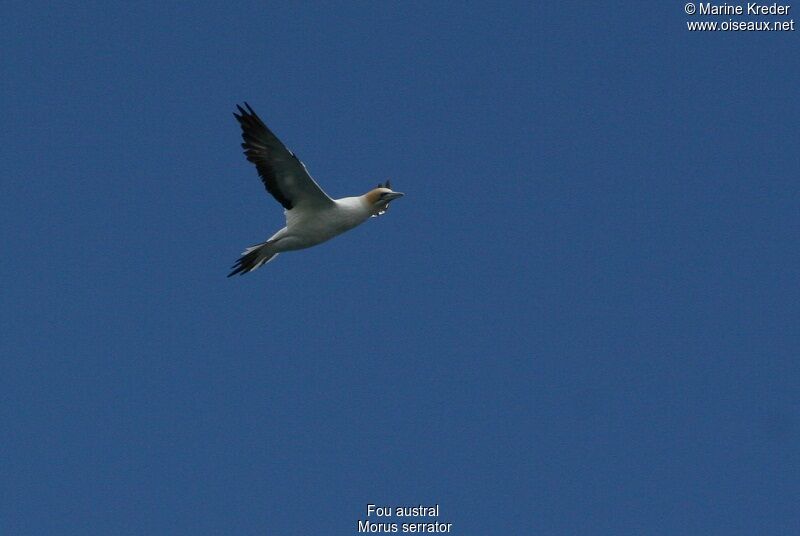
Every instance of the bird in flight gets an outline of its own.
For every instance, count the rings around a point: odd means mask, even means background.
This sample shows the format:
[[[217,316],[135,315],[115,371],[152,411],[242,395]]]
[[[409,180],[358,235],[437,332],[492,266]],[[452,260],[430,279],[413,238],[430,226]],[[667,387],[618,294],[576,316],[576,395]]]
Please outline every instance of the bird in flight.
[[[237,104],[238,113],[234,112],[234,116],[241,126],[244,152],[247,159],[254,164],[266,189],[285,209],[286,225],[264,242],[246,248],[228,275],[244,274],[252,271],[272,260],[281,252],[303,249],[322,243],[359,225],[370,217],[382,215],[388,210],[389,202],[405,194],[391,190],[389,180],[361,196],[332,199],[320,187],[309,174],[305,166],[267,127],[249,105],[245,102],[246,110]]]

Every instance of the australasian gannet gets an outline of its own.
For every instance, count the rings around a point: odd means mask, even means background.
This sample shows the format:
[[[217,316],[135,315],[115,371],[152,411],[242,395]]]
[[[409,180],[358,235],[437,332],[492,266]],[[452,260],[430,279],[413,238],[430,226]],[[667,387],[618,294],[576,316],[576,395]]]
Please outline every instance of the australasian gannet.
[[[227,276],[247,273],[269,262],[282,252],[307,248],[322,243],[359,225],[370,217],[384,214],[388,208],[389,202],[405,194],[393,191],[388,180],[361,196],[332,199],[324,192],[308,173],[305,166],[266,126],[249,105],[245,102],[246,110],[237,104],[238,113],[233,112],[242,129],[244,154],[256,167],[259,175],[267,190],[285,209],[286,225],[264,242],[246,248]]]

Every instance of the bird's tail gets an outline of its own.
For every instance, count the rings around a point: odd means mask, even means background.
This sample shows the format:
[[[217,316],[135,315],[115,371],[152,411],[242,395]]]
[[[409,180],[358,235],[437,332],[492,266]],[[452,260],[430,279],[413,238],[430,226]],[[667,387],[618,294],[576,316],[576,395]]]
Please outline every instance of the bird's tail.
[[[279,253],[273,250],[272,243],[268,241],[246,248],[242,255],[232,267],[232,271],[228,274],[227,278],[237,274],[243,275],[258,268],[275,258]]]

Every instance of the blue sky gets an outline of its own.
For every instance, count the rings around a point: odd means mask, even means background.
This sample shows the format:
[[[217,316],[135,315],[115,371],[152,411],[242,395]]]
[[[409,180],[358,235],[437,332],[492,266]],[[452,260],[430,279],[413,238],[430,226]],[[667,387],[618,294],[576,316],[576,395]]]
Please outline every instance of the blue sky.
[[[3,248],[0,359],[0,534],[353,534],[368,505],[437,504],[453,534],[797,534],[800,530],[798,307],[799,62],[797,33],[689,33],[682,3],[289,3],[189,4],[88,2],[75,6],[14,2],[0,16],[0,109],[3,119],[0,233]],[[261,241],[282,225],[282,213],[241,154],[234,105],[247,99],[333,197],[360,194],[386,178],[407,195],[386,215],[315,249],[292,253],[245,277],[224,278],[243,247]]]

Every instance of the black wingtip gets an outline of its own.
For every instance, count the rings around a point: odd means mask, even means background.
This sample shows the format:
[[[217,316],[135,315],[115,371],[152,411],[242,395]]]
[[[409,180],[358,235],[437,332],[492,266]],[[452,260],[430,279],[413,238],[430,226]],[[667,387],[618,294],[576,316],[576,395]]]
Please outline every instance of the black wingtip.
[[[229,278],[235,275],[244,273],[244,262],[243,264],[244,255],[236,261],[232,267],[232,271],[226,277]]]
[[[249,115],[256,115],[256,114],[250,105],[245,101],[243,101],[243,103],[246,109],[242,108],[242,105],[236,103],[236,107],[240,115],[244,116]]]
[[[235,275],[242,275],[246,273],[251,270],[244,261],[246,256],[242,256],[232,267],[232,271],[226,276],[229,278]]]
[[[237,274],[242,275],[251,271],[256,267],[258,259],[260,253],[260,249],[253,249],[253,250],[243,254],[234,264],[231,271],[227,277],[230,277]]]
[[[239,265],[232,268],[234,269],[227,275],[227,279],[235,275],[242,275],[246,273],[247,273],[247,271],[243,265]]]
[[[235,105],[239,113],[234,112],[234,116],[241,125],[251,125],[260,127],[265,126],[262,120],[250,105],[245,101],[243,102],[245,109],[239,104]]]

